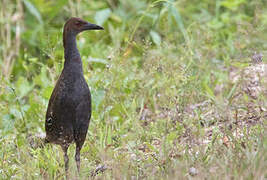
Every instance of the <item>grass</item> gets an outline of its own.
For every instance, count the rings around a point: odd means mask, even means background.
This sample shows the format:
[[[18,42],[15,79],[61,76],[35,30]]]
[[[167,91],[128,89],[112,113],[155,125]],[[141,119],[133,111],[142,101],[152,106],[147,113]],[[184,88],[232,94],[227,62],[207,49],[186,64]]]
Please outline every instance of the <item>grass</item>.
[[[78,47],[82,55],[85,77],[90,87],[93,101],[93,113],[86,141],[81,153],[81,179],[88,179],[96,168],[105,164],[108,170],[97,175],[94,179],[263,179],[267,178],[266,167],[267,150],[266,127],[266,83],[263,76],[259,83],[262,90],[255,98],[246,89],[252,84],[248,78],[243,75],[247,68],[260,66],[249,61],[254,52],[263,53],[263,63],[266,63],[266,15],[267,9],[263,1],[258,0],[176,1],[116,1],[112,0],[102,1],[46,1],[27,0],[12,2],[1,0],[0,28],[0,62],[2,69],[0,87],[0,158],[0,179],[64,179],[64,163],[62,150],[57,145],[48,145],[43,148],[36,148],[31,140],[37,135],[44,132],[44,120],[46,109],[51,92],[63,66],[62,26],[68,16],[78,16],[105,27],[105,32],[90,32],[81,34],[78,38]],[[75,147],[71,146],[69,151],[71,179],[77,176],[74,158]]]

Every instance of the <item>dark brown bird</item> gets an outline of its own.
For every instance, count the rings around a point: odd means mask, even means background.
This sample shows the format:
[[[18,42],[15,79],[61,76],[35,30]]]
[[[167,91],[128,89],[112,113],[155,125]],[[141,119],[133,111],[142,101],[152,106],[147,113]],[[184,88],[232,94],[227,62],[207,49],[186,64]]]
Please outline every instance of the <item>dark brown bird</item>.
[[[64,51],[64,56],[65,60],[63,69],[50,98],[46,115],[45,127],[46,133],[45,142],[50,143],[59,144],[64,152],[65,171],[68,172],[68,165],[69,159],[67,154],[68,146],[74,141],[76,145],[76,152],[75,157],[78,173],[80,170],[80,151],[84,143],[86,136],[91,116],[91,96],[90,91],[84,77],[81,58],[76,43],[76,36],[81,32],[88,30],[102,30],[103,28],[97,25],[89,23],[79,18],[70,18],[64,25],[63,39]]]

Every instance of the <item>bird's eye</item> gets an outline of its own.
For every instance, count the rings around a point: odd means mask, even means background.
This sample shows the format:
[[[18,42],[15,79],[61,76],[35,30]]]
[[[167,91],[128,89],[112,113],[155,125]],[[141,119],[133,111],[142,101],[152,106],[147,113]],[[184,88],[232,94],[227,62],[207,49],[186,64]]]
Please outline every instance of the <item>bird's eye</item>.
[[[80,26],[81,26],[82,22],[78,21],[77,22],[76,20],[75,25]]]

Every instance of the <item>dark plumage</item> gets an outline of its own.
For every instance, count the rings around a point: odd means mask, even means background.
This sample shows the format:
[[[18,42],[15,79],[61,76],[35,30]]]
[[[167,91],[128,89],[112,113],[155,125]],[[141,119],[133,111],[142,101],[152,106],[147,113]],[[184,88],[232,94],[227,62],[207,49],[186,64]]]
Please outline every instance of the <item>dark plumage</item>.
[[[46,135],[45,142],[50,143],[59,144],[62,148],[64,152],[65,169],[67,174],[68,168],[68,158],[67,151],[70,143],[75,142],[76,146],[76,151],[75,158],[78,171],[80,170],[80,152],[85,140],[91,116],[91,95],[87,84],[84,78],[81,58],[76,45],[76,35],[85,30],[99,30],[104,28],[97,25],[89,23],[79,18],[71,18],[64,24],[63,40],[65,61],[64,63],[64,67],[53,91],[49,101],[46,117],[45,125]]]

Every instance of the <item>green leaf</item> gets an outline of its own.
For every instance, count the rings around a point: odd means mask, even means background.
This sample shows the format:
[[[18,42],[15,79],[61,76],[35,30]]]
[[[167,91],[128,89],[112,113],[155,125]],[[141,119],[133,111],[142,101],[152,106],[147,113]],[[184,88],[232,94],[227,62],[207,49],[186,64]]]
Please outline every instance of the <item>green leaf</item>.
[[[103,100],[105,96],[105,91],[103,90],[99,90],[93,89],[91,90],[92,96],[92,101],[95,103],[93,104],[96,110],[98,110],[99,106]]]
[[[107,9],[99,10],[101,11],[96,12],[95,18],[94,18],[97,24],[101,26],[102,25],[104,24],[106,20],[110,17],[111,11],[108,7]]]
[[[208,95],[209,98],[214,99],[215,96],[213,91],[209,86],[207,82],[203,82],[202,85],[204,89],[205,90],[207,95]]]
[[[24,3],[26,7],[33,16],[42,24],[43,24],[42,18],[40,13],[39,12],[33,4],[27,0],[23,0]]]
[[[189,40],[187,32],[185,29],[182,19],[182,18],[177,8],[172,4],[170,4],[169,7],[169,11],[170,11],[172,16],[173,16],[178,26],[178,27],[182,33],[184,37],[184,38],[186,41]]]
[[[15,122],[13,118],[12,118],[10,114],[4,114],[6,115],[2,116],[2,122],[4,129],[5,132],[12,130],[14,127],[14,122]]]
[[[154,43],[159,46],[161,43],[161,39],[160,35],[156,32],[152,30],[150,31],[150,35]]]
[[[208,26],[211,28],[215,29],[219,29],[223,27],[224,25],[222,22],[217,19],[214,19],[208,23]]]
[[[33,89],[34,85],[29,83],[26,78],[25,78],[21,76],[16,83],[16,87],[15,89],[18,94],[17,94],[19,98],[21,98],[25,96]]]
[[[177,134],[174,130],[173,132],[170,132],[167,136],[167,140],[168,142],[172,142],[177,136]]]
[[[108,61],[104,59],[97,58],[89,57],[88,60],[90,62],[99,63],[104,64],[108,64]]]
[[[233,10],[237,10],[240,5],[246,1],[244,0],[225,0],[221,2],[221,5],[229,9]]]
[[[236,90],[238,83],[235,83],[231,90],[227,96],[227,100],[228,99],[232,98],[233,95]]]
[[[22,119],[22,115],[20,111],[16,108],[15,107],[11,107],[9,111],[11,111],[9,113],[18,119]]]
[[[49,99],[49,98],[51,95],[53,90],[53,86],[46,86],[48,87],[44,88],[42,95],[43,98],[48,99]]]
[[[51,20],[53,18],[58,14],[59,14],[62,9],[63,6],[68,3],[68,0],[59,0],[55,1],[50,1],[53,2],[52,6],[50,6],[51,10],[50,8],[49,13],[46,14],[49,15],[49,19]]]

